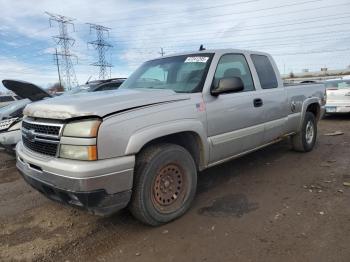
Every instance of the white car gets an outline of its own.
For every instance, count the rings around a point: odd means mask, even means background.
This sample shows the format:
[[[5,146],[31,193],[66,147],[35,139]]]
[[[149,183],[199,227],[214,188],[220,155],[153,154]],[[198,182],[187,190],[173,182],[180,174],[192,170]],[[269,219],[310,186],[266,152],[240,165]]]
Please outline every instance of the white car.
[[[17,143],[21,138],[21,131],[20,131],[22,120],[23,114],[23,110],[27,104],[47,98],[52,97],[46,91],[35,85],[27,82],[22,81],[10,80],[3,80],[2,82],[4,86],[8,89],[24,98],[24,99],[17,101],[12,102],[12,103],[0,108],[0,145],[6,149],[10,150],[14,148]]]
[[[0,108],[1,108],[9,104],[14,103],[12,102],[22,99],[18,96],[14,95],[0,95]]]
[[[339,80],[329,80],[325,82],[326,90],[326,103],[325,107],[326,111],[326,114],[341,113],[350,113],[350,79],[341,79]]]
[[[7,89],[24,98],[20,101],[16,101],[4,107],[0,108],[0,146],[6,149],[10,152],[16,147],[17,142],[21,140],[21,132],[20,130],[22,122],[24,108],[27,104],[52,97],[47,91],[31,83],[14,80],[3,80],[2,83]],[[73,90],[60,94],[64,96],[78,93],[82,93],[102,91],[115,90],[124,82],[125,78],[112,78],[112,79],[93,81],[87,83]]]

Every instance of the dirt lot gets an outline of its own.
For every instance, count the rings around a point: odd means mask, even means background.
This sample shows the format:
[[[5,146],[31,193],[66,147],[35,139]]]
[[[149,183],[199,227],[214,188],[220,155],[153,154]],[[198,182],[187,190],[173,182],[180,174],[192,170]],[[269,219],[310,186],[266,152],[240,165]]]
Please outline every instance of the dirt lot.
[[[283,261],[350,261],[350,188],[343,185],[344,181],[350,181],[350,117],[333,117],[321,121],[319,128],[319,139],[315,150],[306,154],[292,152],[287,141],[275,145],[242,158],[200,173],[197,196],[191,209],[186,215],[170,224],[156,228],[147,227],[134,220],[127,211],[123,211],[109,218],[96,217],[75,209],[51,202],[24,183],[16,171],[14,158],[0,151],[0,260],[77,261]],[[327,136],[323,134],[341,129],[345,134],[337,136]]]

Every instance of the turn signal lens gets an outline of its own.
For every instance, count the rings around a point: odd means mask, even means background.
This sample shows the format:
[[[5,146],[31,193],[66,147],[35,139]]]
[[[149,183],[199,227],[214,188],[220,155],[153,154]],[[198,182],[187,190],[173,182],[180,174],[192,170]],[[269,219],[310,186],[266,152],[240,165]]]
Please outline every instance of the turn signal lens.
[[[95,145],[90,146],[72,145],[64,145],[64,144],[60,146],[60,157],[63,158],[69,159],[80,160],[92,161],[97,160],[97,146]]]

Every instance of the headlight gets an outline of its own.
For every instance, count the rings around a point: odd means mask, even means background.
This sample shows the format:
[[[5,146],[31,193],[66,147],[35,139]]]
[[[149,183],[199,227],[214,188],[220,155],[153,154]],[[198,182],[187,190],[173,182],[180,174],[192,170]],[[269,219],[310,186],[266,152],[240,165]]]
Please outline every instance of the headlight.
[[[9,128],[15,121],[17,121],[18,118],[9,118],[11,119],[7,119],[0,121],[0,130],[5,130]]]
[[[63,132],[63,136],[74,137],[88,138],[91,137],[97,137],[98,129],[101,123],[101,121],[97,119],[92,120],[90,119],[88,120],[81,120],[69,123],[66,125]]]
[[[21,129],[22,123],[22,121],[20,121],[16,123],[8,129],[10,130],[8,131],[12,131]]]
[[[64,144],[60,146],[60,157],[63,158],[79,160],[91,160],[89,161],[97,160],[97,149],[96,145],[91,146],[71,145],[64,145]]]

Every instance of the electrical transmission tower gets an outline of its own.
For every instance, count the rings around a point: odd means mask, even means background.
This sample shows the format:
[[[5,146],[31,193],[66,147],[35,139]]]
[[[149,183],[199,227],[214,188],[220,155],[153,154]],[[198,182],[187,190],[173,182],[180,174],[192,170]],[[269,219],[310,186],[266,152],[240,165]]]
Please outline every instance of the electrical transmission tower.
[[[70,48],[74,45],[75,41],[73,38],[69,37],[68,30],[68,26],[72,27],[74,32],[74,24],[71,22],[75,20],[64,16],[47,12],[45,12],[49,17],[49,22],[51,27],[53,22],[57,22],[59,30],[59,35],[53,37],[57,45],[58,51],[54,54],[57,65],[59,69],[59,63],[61,66],[59,73],[59,79],[63,82],[63,86],[68,90],[74,87],[78,86],[78,84],[72,60],[73,57],[77,60],[77,56],[70,52]]]
[[[105,40],[105,36],[109,37],[109,30],[112,28],[105,27],[100,25],[89,23],[87,24],[90,25],[90,33],[95,30],[97,39],[93,41],[88,42],[88,44],[92,45],[97,50],[98,54],[98,62],[93,63],[92,65],[94,66],[98,66],[99,68],[99,79],[105,79],[110,76],[110,70],[112,66],[111,64],[107,62],[105,55],[107,50],[113,46]],[[109,72],[108,73],[107,68],[109,68]]]

